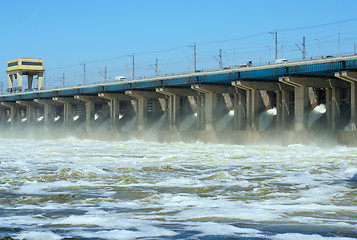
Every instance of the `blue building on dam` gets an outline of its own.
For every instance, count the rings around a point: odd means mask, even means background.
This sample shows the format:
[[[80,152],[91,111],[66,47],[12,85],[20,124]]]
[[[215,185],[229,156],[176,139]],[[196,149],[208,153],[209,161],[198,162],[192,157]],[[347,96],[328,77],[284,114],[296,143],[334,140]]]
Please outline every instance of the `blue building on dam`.
[[[28,130],[53,134],[69,133],[87,137],[108,137],[116,139],[128,139],[132,137],[160,141],[175,141],[198,140],[206,142],[217,142],[241,144],[247,144],[263,142],[288,144],[293,143],[306,143],[320,137],[348,145],[357,145],[357,116],[356,109],[357,86],[357,55],[352,55],[294,62],[286,62],[257,66],[244,66],[213,71],[198,71],[191,73],[133,80],[124,80],[115,82],[47,90],[37,90],[29,92],[15,91],[21,90],[22,85],[17,88],[13,86],[10,93],[0,96],[0,125],[3,132],[22,134]],[[20,78],[13,70],[11,75]],[[32,78],[28,85],[32,89]]]

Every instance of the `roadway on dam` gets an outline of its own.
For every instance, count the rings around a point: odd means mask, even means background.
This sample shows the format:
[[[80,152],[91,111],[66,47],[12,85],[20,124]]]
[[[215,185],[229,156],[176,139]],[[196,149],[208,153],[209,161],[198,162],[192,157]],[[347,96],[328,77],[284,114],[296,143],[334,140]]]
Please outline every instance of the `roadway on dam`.
[[[15,93],[0,95],[0,102],[11,102],[19,100],[31,100],[39,98],[46,98],[51,99],[52,97],[71,96],[79,95],[83,94],[88,95],[96,95],[101,92],[124,92],[128,90],[142,90],[155,91],[156,88],[171,87],[190,88],[191,85],[198,84],[218,84],[231,85],[231,81],[239,80],[246,81],[254,80],[255,81],[269,81],[279,82],[279,77],[286,76],[293,76],[334,78],[335,72],[346,70],[357,70],[357,55],[325,58],[321,59],[292,62],[277,64],[272,64],[256,66],[240,67],[211,71],[201,71],[190,73],[175,75],[169,75],[152,78],[129,80],[118,82],[106,83],[45,90],[28,92]]]

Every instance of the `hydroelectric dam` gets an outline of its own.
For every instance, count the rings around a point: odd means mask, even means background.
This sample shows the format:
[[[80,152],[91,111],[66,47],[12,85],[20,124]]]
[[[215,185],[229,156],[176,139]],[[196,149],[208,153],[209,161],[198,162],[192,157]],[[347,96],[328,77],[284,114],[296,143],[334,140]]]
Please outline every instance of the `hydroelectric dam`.
[[[161,76],[153,78],[139,79],[47,90],[40,89],[22,93],[22,74],[29,75],[29,89],[32,85],[33,75],[38,74],[39,87],[42,83],[43,69],[19,72],[15,68],[21,65],[21,60],[8,62],[8,67],[15,67],[13,71],[8,70],[10,93],[0,96],[0,124],[1,132],[6,135],[14,134],[20,137],[29,131],[39,134],[46,133],[53,136],[71,134],[85,137],[108,138],[123,140],[134,138],[158,141],[197,141],[220,143],[246,144],[259,143],[275,143],[279,144],[306,143],[319,139],[347,145],[357,145],[357,86],[357,55],[330,57],[318,59],[254,66],[243,66],[212,71],[198,71],[186,74]],[[43,63],[36,63],[22,60],[22,65],[26,65],[30,68],[43,67]],[[20,86],[16,89],[13,85],[13,78],[18,79]]]

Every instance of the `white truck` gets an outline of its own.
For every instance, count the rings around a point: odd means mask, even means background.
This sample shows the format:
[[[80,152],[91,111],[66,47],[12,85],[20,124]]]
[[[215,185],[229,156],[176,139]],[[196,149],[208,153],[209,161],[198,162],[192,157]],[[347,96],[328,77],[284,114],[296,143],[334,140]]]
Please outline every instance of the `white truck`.
[[[116,83],[117,82],[125,81],[126,80],[125,76],[116,76],[115,79]]]

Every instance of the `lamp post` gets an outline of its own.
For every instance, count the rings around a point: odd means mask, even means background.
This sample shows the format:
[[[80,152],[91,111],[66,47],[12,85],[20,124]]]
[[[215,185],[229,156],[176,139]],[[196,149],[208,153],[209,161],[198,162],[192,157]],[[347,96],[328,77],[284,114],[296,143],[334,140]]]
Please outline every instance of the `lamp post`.
[[[318,41],[319,51],[319,58],[321,58],[321,48],[319,39],[316,38],[315,40]]]

